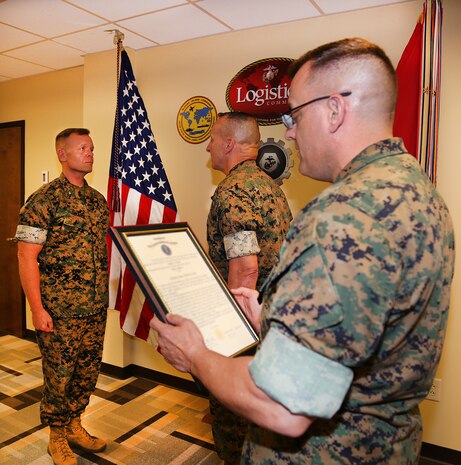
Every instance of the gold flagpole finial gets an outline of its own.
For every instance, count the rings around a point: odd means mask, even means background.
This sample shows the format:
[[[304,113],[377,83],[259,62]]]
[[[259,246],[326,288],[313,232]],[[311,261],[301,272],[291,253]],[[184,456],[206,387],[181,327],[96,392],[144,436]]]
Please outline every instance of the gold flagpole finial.
[[[108,29],[110,30],[105,30],[105,32],[114,34],[113,42],[116,46],[117,45],[122,42],[123,42],[124,38],[125,38],[124,33],[117,29]]]

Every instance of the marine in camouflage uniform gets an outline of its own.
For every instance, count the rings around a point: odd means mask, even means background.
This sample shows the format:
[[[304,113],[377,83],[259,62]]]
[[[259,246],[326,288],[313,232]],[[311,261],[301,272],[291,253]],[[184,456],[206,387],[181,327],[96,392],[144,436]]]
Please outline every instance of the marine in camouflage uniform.
[[[61,132],[56,139],[56,147],[59,159],[63,166],[63,171],[60,177],[43,186],[29,197],[19,214],[19,222],[16,233],[21,281],[30,304],[38,343],[41,352],[44,381],[44,389],[40,409],[42,424],[50,426],[50,441],[48,450],[56,465],[73,465],[77,463],[69,445],[76,445],[84,450],[98,452],[106,447],[105,441],[92,436],[81,426],[80,417],[84,411],[95,388],[101,364],[108,304],[108,265],[106,239],[109,222],[108,208],[105,198],[84,180],[84,176],[93,169],[93,143],[86,128],[70,128]]]
[[[216,189],[212,197],[212,203],[207,222],[207,238],[210,257],[226,281],[229,277],[229,260],[250,255],[257,255],[258,276],[256,283],[257,289],[263,284],[277,260],[281,245],[289,227],[292,217],[286,198],[280,186],[257,166],[255,159],[248,159],[238,163],[232,167]],[[248,422],[240,416],[234,414],[210,396],[210,411],[213,417],[212,428],[216,451],[227,465],[239,464],[244,439],[246,434]],[[258,152],[255,145],[255,158]],[[240,117],[234,114],[234,118]]]
[[[74,186],[62,175],[41,188],[30,197],[20,211],[16,239],[44,246],[38,256],[41,295],[44,308],[53,316],[54,332],[37,331],[37,339],[42,355],[45,386],[41,407],[41,421],[47,425],[65,426],[71,417],[78,416],[83,412],[95,387],[100,368],[108,303],[108,279],[106,237],[109,222],[107,204],[103,196],[85,182],[83,187]]]
[[[440,358],[446,325],[454,263],[454,230],[447,207],[415,159],[407,153],[401,139],[393,137],[393,121],[397,92],[397,81],[391,61],[380,47],[362,38],[350,38],[322,45],[293,62],[289,102],[290,110],[282,115],[287,139],[297,142],[300,174],[332,183],[303,209],[292,224],[280,252],[280,260],[262,287],[262,308],[257,304],[255,292],[245,288],[236,292],[254,325],[260,324],[261,342],[254,357],[227,360],[207,349],[195,325],[179,317],[172,318],[173,327],[155,320],[150,324],[159,334],[159,346],[165,358],[177,368],[190,372],[230,408],[252,420],[243,449],[241,464],[282,465],[417,465],[421,441],[421,420],[418,407],[429,391]]]
[[[212,197],[212,203],[207,222],[207,239],[210,257],[226,281],[228,277],[229,259],[255,253],[258,257],[258,278],[256,286],[259,289],[277,261],[282,242],[288,230],[292,217],[286,198],[281,188],[265,173],[259,168],[254,160],[247,160],[236,165],[218,186]]]
[[[449,293],[454,261],[454,232],[446,206],[414,158],[407,154],[401,139],[392,138],[368,147],[343,169],[333,184],[307,205],[294,221],[282,248],[279,262],[264,286],[263,319],[261,330],[264,341],[249,368],[255,383],[273,398],[281,402],[294,413],[319,417],[302,437],[292,439],[251,425],[243,453],[242,464],[319,464],[417,465],[421,441],[421,420],[418,407],[429,391],[441,353],[449,304]],[[300,363],[306,370],[300,373]],[[339,412],[331,415],[341,405]]]

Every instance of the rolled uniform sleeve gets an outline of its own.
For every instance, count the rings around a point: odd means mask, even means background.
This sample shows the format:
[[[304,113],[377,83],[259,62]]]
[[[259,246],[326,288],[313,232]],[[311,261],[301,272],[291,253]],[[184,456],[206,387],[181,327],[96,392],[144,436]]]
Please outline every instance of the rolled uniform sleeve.
[[[223,237],[226,255],[228,259],[237,258],[248,255],[257,254],[261,251],[258,244],[257,232],[263,228],[263,222],[258,211],[255,211],[254,203],[249,193],[235,186],[222,193],[220,212],[218,227]]]
[[[15,240],[42,245],[46,243],[50,226],[50,219],[52,216],[53,209],[47,193],[46,186],[43,187],[30,196],[19,212],[18,225],[16,231]]]
[[[255,231],[240,231],[228,235],[223,238],[224,242],[224,246],[226,253],[228,259],[238,258],[243,256],[252,255],[256,255],[260,252],[260,248],[258,244],[257,235]]]
[[[249,367],[251,375],[256,385],[270,397],[286,407],[291,413],[330,419],[338,411],[349,388],[353,378],[353,370],[314,352],[300,344],[293,341],[273,328],[272,328],[266,336],[258,352]]]
[[[19,224],[17,227],[15,238],[16,241],[21,241],[29,243],[41,245],[45,244],[48,232],[47,229],[41,228],[25,225]]]

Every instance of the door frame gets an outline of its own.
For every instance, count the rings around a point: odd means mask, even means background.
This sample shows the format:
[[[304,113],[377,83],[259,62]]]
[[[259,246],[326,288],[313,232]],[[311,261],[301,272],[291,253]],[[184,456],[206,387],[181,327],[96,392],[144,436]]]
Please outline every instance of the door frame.
[[[7,128],[16,127],[20,129],[20,173],[19,177],[20,189],[20,201],[21,207],[24,203],[25,191],[25,120],[18,120],[16,121],[6,122],[0,123],[0,129]],[[26,302],[25,295],[21,287],[21,307],[19,312],[21,319],[21,337],[25,338],[33,338],[35,332],[31,331],[28,335],[26,312]]]

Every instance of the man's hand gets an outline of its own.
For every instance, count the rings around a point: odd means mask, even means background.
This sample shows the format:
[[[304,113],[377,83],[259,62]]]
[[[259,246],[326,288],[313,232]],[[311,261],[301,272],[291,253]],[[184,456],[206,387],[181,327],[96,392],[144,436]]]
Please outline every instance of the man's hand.
[[[259,295],[258,291],[244,287],[242,287],[235,289],[230,289],[248,319],[255,330],[258,334],[260,330],[261,316],[261,306],[257,300]]]
[[[32,318],[33,324],[35,329],[46,332],[53,332],[53,322],[51,317],[45,309],[41,308],[32,312]]]
[[[207,351],[202,335],[196,325],[190,320],[182,317],[178,315],[168,314],[167,317],[168,324],[161,322],[158,318],[154,317],[150,322],[150,327],[158,332],[158,345],[159,351],[166,360],[179,371],[192,373],[193,362],[196,358],[202,356],[201,353]]]

